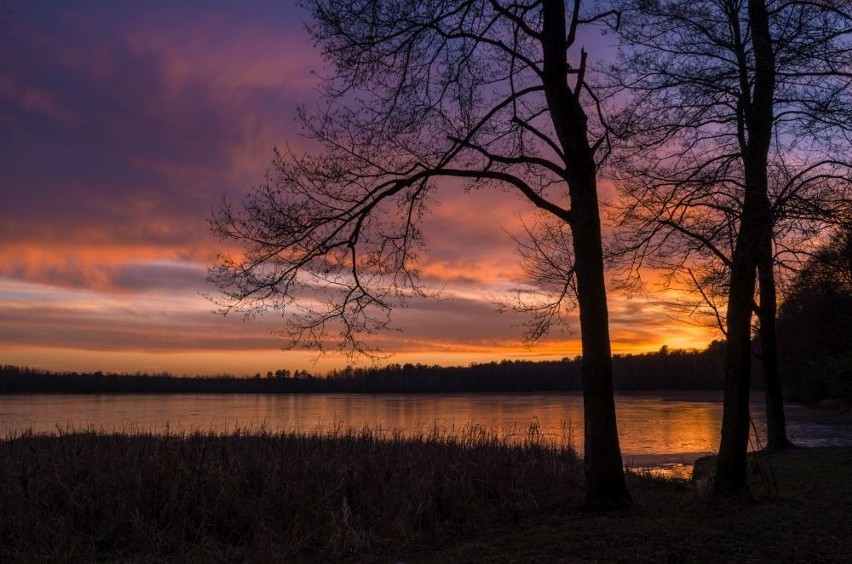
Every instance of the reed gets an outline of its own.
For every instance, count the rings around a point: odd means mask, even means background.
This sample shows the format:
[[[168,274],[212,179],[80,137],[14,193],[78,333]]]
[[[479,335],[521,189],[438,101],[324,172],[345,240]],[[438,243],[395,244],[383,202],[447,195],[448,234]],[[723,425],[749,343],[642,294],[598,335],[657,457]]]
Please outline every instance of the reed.
[[[336,559],[414,550],[443,538],[473,533],[484,527],[516,522],[531,512],[573,503],[580,499],[581,466],[567,439],[541,436],[533,424],[522,439],[501,437],[482,428],[447,429],[433,428],[411,435],[374,429],[327,429],[304,435],[239,429],[228,434],[176,433],[158,435],[142,432],[114,433],[60,430],[54,435],[23,433],[0,441],[0,561],[172,561]]]

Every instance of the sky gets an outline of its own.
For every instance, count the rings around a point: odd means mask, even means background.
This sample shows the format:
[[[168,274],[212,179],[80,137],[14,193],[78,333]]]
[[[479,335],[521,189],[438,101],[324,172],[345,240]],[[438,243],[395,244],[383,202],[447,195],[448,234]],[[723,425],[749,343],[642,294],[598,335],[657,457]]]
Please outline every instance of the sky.
[[[285,368],[322,372],[354,362],[344,356],[281,350],[282,342],[272,333],[283,324],[279,314],[252,319],[219,315],[204,294],[216,291],[204,280],[223,244],[210,233],[208,221],[223,195],[235,201],[265,177],[276,146],[303,147],[296,108],[315,99],[318,77],[327,68],[302,27],[307,14],[286,0],[145,2],[6,0],[0,6],[0,241],[0,363],[51,369],[190,374],[251,374]],[[427,282],[443,291],[441,301],[419,301],[394,315],[394,325],[402,330],[369,339],[389,355],[387,362],[457,365],[506,359],[556,359],[580,354],[577,319],[532,348],[523,345],[523,317],[497,312],[492,300],[519,283],[520,271],[509,233],[518,233],[518,216],[530,212],[527,203],[505,192],[465,192],[447,185],[423,225],[429,249],[420,265]],[[670,316],[653,290],[631,296],[611,292],[609,300],[613,351],[622,353],[685,347],[703,347],[718,334]]]

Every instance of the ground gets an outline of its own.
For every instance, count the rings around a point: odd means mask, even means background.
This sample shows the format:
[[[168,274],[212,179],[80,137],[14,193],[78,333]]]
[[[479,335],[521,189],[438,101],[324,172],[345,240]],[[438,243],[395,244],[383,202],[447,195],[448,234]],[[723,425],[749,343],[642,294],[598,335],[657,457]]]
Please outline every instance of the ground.
[[[655,478],[638,472],[628,475],[633,507],[610,514],[584,510],[580,461],[569,447],[541,444],[533,437],[524,445],[510,445],[485,435],[453,440],[438,436],[380,439],[368,432],[335,436],[253,435],[119,435],[90,432],[50,437],[26,434],[0,443],[0,562],[86,561],[159,562],[181,561],[258,562],[304,561],[415,562],[852,562],[852,447],[794,449],[752,459],[749,497],[720,501],[709,498],[710,482],[706,476],[694,481]]]
[[[751,475],[752,500],[714,501],[707,497],[709,483],[655,481],[634,475],[629,479],[635,505],[628,510],[614,514],[590,514],[577,507],[537,516],[519,524],[483,532],[468,539],[461,539],[437,550],[433,546],[414,556],[411,561],[436,562],[465,561],[514,562],[852,562],[852,449],[848,448],[793,449],[769,455],[752,464]]]

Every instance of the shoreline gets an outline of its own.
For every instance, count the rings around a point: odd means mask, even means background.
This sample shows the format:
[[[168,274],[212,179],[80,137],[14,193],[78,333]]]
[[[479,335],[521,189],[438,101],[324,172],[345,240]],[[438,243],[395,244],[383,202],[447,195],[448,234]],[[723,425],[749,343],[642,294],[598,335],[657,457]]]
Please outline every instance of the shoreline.
[[[66,434],[76,431],[141,432],[152,434],[205,432],[247,434],[288,432],[304,434],[338,432],[351,427],[385,436],[437,433],[445,436],[474,430],[495,433],[510,440],[523,439],[531,430],[551,440],[568,441],[581,450],[582,430],[571,423],[583,417],[577,394],[560,392],[529,394],[445,394],[428,396],[404,394],[370,396],[328,394],[323,398],[302,396],[228,395],[52,395],[0,396],[0,440],[31,430],[37,433]],[[628,419],[620,419],[624,433],[622,444],[623,464],[629,468],[679,468],[715,451],[718,430],[708,417],[720,417],[720,404],[713,394],[709,397],[691,392],[660,391],[619,394],[616,401],[622,402]],[[787,403],[790,438],[799,446],[852,446],[852,413]],[[704,425],[700,442],[680,442],[691,436],[668,434],[691,426],[692,420],[673,419],[670,415],[651,415],[642,398],[649,398],[660,414],[699,409],[695,424]],[[754,397],[754,408],[761,409],[762,397]],[[754,443],[751,450],[759,450],[761,443]],[[464,418],[454,418],[452,413],[461,413]]]

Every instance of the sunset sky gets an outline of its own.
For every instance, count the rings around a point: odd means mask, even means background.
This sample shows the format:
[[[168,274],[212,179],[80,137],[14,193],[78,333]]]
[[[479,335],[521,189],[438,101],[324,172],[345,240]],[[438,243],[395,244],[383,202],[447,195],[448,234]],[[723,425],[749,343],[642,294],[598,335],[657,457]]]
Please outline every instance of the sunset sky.
[[[235,200],[264,178],[275,145],[303,143],[295,118],[297,104],[310,103],[323,62],[301,27],[306,14],[286,1],[154,1],[142,2],[5,0],[0,6],[0,280],[0,363],[60,370],[154,371],[250,374],[285,367],[320,371],[345,364],[347,359],[329,355],[312,365],[313,352],[280,351],[280,341],[269,333],[282,323],[274,314],[252,320],[214,315],[215,306],[204,298],[206,269],[213,264],[221,244],[211,235],[206,221],[224,193]],[[491,300],[519,282],[518,261],[507,233],[518,230],[517,216],[530,210],[522,200],[504,193],[467,193],[447,185],[424,226],[429,248],[421,265],[427,284],[445,290],[443,301],[417,302],[394,317],[402,332],[378,336],[370,342],[393,356],[388,361],[457,364],[514,358],[558,358],[580,354],[578,324],[531,349],[522,346],[521,318],[497,312]],[[705,346],[717,334],[669,317],[655,296],[610,294],[613,349],[618,352]]]

